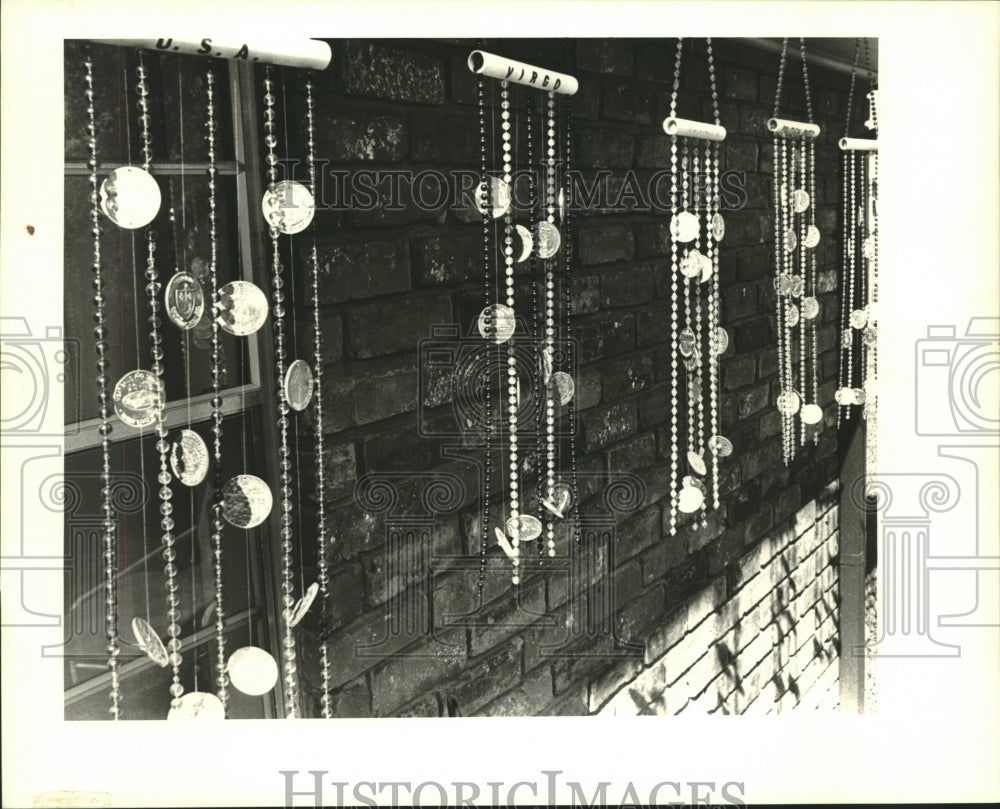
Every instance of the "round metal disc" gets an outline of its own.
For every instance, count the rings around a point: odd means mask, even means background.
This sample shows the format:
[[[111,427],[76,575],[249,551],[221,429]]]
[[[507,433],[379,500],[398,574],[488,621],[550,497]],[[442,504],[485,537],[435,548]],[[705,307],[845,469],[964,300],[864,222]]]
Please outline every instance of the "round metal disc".
[[[538,519],[532,515],[522,514],[515,518],[511,518],[507,520],[505,527],[508,536],[521,542],[525,542],[533,540],[540,536],[542,531],[542,524]]]
[[[216,319],[220,327],[227,332],[236,336],[247,336],[257,331],[265,323],[269,309],[268,301],[263,291],[251,282],[245,281],[234,281],[224,285],[219,291],[219,310],[216,314]]]
[[[853,335],[852,329],[849,328],[842,331],[842,336],[841,343],[842,347],[850,347],[852,343]]]
[[[227,670],[232,685],[242,693],[253,696],[260,696],[270,691],[277,682],[279,670],[275,659],[264,650],[253,646],[247,646],[236,650],[228,659]]]
[[[536,235],[536,253],[540,258],[545,259],[553,257],[559,249],[561,244],[561,237],[558,228],[554,225],[546,221],[542,221],[537,224]]]
[[[203,481],[207,473],[209,465],[209,453],[206,445],[200,434],[185,428],[171,446],[170,461],[172,472],[184,485],[191,487],[198,485]]]
[[[693,372],[701,365],[702,356],[700,351],[696,350],[692,352],[691,356],[682,358],[686,371]],[[701,386],[695,385],[689,389],[689,394],[694,401],[700,401],[701,391]]]
[[[694,488],[699,490],[703,496],[707,495],[707,485],[698,477],[689,475],[682,478],[682,488]]]
[[[793,210],[797,213],[801,213],[808,209],[811,200],[809,195],[805,190],[797,189],[792,194],[792,204]]]
[[[493,207],[492,214],[494,218],[499,218],[505,215],[510,208],[511,200],[510,186],[500,177],[490,177],[491,189],[491,199]],[[477,207],[477,213],[482,216],[481,209]]]
[[[700,278],[701,282],[706,282],[711,278],[714,271],[713,261],[706,255],[703,255],[701,262],[701,276]]]
[[[818,315],[820,308],[818,301],[815,297],[811,297],[802,298],[801,305],[801,313],[802,317],[809,320],[813,319]]]
[[[138,167],[127,166],[114,169],[108,177],[103,181],[100,192],[100,207],[107,217],[118,226],[127,229],[136,229],[146,226],[156,217],[161,205],[161,193],[158,183],[149,173]]]
[[[692,487],[686,487],[681,489],[678,495],[678,510],[684,513],[693,513],[700,509],[704,503],[705,498],[703,493],[698,488]]]
[[[779,295],[787,295],[790,293],[792,281],[791,280],[791,276],[787,273],[782,273],[775,278],[775,289]]]
[[[715,328],[713,332],[714,338],[710,347],[711,353],[717,356],[725,353],[729,345],[729,337],[728,333],[724,327],[719,326]]]
[[[552,374],[551,383],[554,387],[556,391],[560,405],[566,405],[571,401],[575,393],[575,384],[573,378],[567,373],[562,371],[558,371]]]
[[[530,256],[532,251],[534,242],[530,230],[523,225],[517,224],[515,227],[515,231],[520,240],[520,253],[516,260],[518,264],[524,261]]]
[[[202,286],[194,276],[184,272],[179,272],[172,276],[168,282],[164,293],[165,305],[168,317],[177,326],[183,330],[193,329],[201,319],[205,309],[205,298]]]
[[[222,490],[223,504],[223,513],[228,522],[236,527],[245,529],[252,528],[262,523],[270,513],[273,503],[272,493],[266,483],[256,476],[243,474],[235,477],[226,483]]]
[[[687,456],[688,465],[695,473],[702,476],[706,474],[707,470],[705,462],[701,455],[693,451],[688,451]]]
[[[702,272],[702,259],[705,257],[698,251],[694,250],[690,250],[683,256],[678,265],[680,273],[687,278],[695,278],[700,276]]]
[[[674,241],[685,243],[692,241],[698,236],[699,228],[698,217],[684,210],[671,219],[671,235]]]
[[[151,660],[161,667],[166,667],[169,663],[169,658],[167,650],[159,636],[149,623],[141,617],[134,617],[132,621],[132,631],[139,645]]]
[[[502,304],[493,304],[482,311],[478,319],[478,328],[481,335],[488,340],[491,336],[497,344],[508,341],[515,331],[515,315],[512,309]],[[486,323],[488,318],[491,323]]]
[[[810,225],[807,229],[806,234],[803,240],[805,247],[810,249],[817,246],[820,240],[821,235],[819,229],[814,225]]]
[[[733,448],[732,444],[726,437],[719,435],[713,435],[708,440],[707,445],[709,450],[718,457],[727,457],[732,454]]]
[[[794,391],[788,390],[779,394],[776,404],[779,411],[784,415],[793,415],[799,410],[800,404],[800,396]]]
[[[290,628],[297,626],[305,616],[315,599],[319,591],[319,583],[314,581],[290,611],[287,617],[287,623]]]
[[[798,239],[796,233],[792,228],[789,228],[784,231],[784,248],[785,252],[792,252],[798,247]]]
[[[312,222],[315,211],[315,202],[308,188],[300,183],[293,181],[281,181],[276,184],[273,191],[266,191],[262,200],[262,211],[266,222],[285,235],[296,234],[304,230]]]
[[[678,345],[680,354],[684,357],[691,357],[694,352],[696,341],[695,335],[693,331],[690,327],[686,327],[679,333]]]
[[[115,412],[125,424],[138,428],[144,428],[155,423],[165,404],[165,394],[161,380],[152,371],[136,370],[125,374],[117,383],[112,396]]]
[[[189,692],[179,697],[179,705],[170,708],[167,718],[171,720],[225,720],[225,707],[219,698],[213,694],[202,692]]]
[[[865,258],[870,259],[874,257],[875,253],[874,239],[871,237],[866,237],[862,243],[862,252]]]
[[[791,278],[790,289],[790,293],[792,297],[798,298],[803,295],[805,288],[805,282],[803,276],[794,276]]]
[[[842,406],[847,406],[854,403],[854,394],[852,388],[842,387],[837,389],[834,396],[836,402]]]
[[[807,404],[802,407],[800,417],[803,422],[810,425],[819,423],[823,418],[823,413],[821,408],[815,404]]]
[[[859,405],[865,404],[867,397],[865,390],[862,388],[853,388],[852,393],[853,403]]]
[[[548,385],[552,376],[553,370],[553,352],[552,348],[547,346],[541,351],[541,363],[542,381],[543,385]]]
[[[725,232],[725,221],[719,212],[712,216],[710,227],[713,237],[716,241],[720,241],[724,238]]]
[[[868,317],[867,312],[863,309],[858,309],[851,312],[849,323],[855,329],[863,329],[867,322]]]
[[[792,304],[789,304],[786,310],[786,325],[791,328],[797,326],[800,320],[800,313],[798,307]]]
[[[305,360],[297,359],[288,366],[283,383],[284,395],[290,408],[297,411],[302,411],[307,407],[312,397],[314,386],[314,378],[310,366]]]
[[[877,340],[877,333],[875,327],[869,324],[862,332],[862,339],[865,345],[870,347],[876,344]]]

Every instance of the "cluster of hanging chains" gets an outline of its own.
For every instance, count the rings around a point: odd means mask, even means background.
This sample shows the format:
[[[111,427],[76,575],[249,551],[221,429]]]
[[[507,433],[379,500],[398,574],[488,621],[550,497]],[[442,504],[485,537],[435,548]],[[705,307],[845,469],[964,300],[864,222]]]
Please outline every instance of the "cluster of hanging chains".
[[[322,384],[323,366],[320,309],[320,285],[317,243],[314,229],[311,241],[309,262],[312,282],[311,297],[313,319],[314,383],[313,404],[314,412],[315,489],[317,506],[317,532],[318,580],[322,615],[328,615],[330,592],[329,563],[327,557],[328,542],[326,521],[325,500],[324,422]],[[317,174],[314,135],[315,131],[313,85],[310,77],[306,83],[309,191],[315,201]],[[333,718],[331,691],[331,663],[328,639],[324,632],[320,642],[321,714],[322,718]]]
[[[843,398],[843,391],[854,387],[854,369],[853,356],[854,334],[851,319],[855,306],[856,246],[855,238],[857,225],[856,218],[857,170],[855,150],[844,150],[842,158],[843,187],[842,192],[842,226],[844,233],[842,240],[842,272],[841,295],[841,330],[837,424],[839,429],[843,420],[849,420],[851,416],[850,401]],[[856,38],[854,58],[849,88],[844,136],[849,138],[852,117],[857,68],[860,54],[861,38]]]
[[[223,555],[222,534],[224,527],[223,502],[222,424],[223,420],[221,390],[222,352],[217,315],[220,307],[220,297],[218,281],[218,251],[216,181],[217,173],[215,143],[216,124],[215,113],[215,78],[211,61],[206,73],[206,96],[207,106],[206,135],[208,159],[209,223],[210,251],[209,272],[211,300],[211,365],[212,385],[211,416],[213,439],[213,454],[214,468],[211,510],[211,543],[213,555],[213,573],[215,593],[216,671],[217,695],[225,710],[228,706],[228,677],[226,671],[226,646],[223,592]]]
[[[567,367],[571,373],[576,367],[576,343],[573,330],[573,285],[572,264],[574,256],[571,231],[573,202],[572,171],[572,132],[570,95],[563,98],[564,161],[562,227],[561,241],[564,258],[564,276],[563,280],[564,312],[561,337],[565,352]],[[572,528],[574,543],[578,544],[582,541],[577,473],[577,399],[575,394],[568,405],[569,458],[570,462],[570,495],[573,515]],[[549,557],[555,555],[554,544],[550,542],[548,550]]]
[[[671,237],[671,314],[671,398],[670,402],[671,416],[671,448],[670,463],[671,467],[670,528],[671,536],[676,533],[678,519],[679,425],[679,387],[678,383],[680,371],[679,346],[679,289],[678,276],[679,270],[677,241]],[[678,184],[677,180],[678,162],[677,135],[672,135],[670,144],[671,180],[670,202],[671,206],[671,222],[675,222],[678,214]],[[680,71],[682,55],[683,39],[678,37],[675,56],[674,75],[671,95],[670,116],[676,117],[678,92],[680,85]]]
[[[275,385],[278,413],[277,423],[279,428],[279,467],[281,515],[280,520],[283,634],[282,645],[285,715],[289,720],[297,717],[297,674],[295,642],[291,618],[294,605],[294,576],[292,555],[293,543],[291,488],[291,462],[288,438],[289,410],[283,383],[286,371],[284,321],[285,317],[283,267],[280,259],[279,230],[275,222],[267,222],[272,246],[272,291],[275,349]],[[275,84],[270,66],[266,66],[264,82],[264,125],[268,182],[267,189],[268,194],[277,194],[278,157],[276,151],[277,142],[275,116]]]
[[[719,266],[719,249],[714,238],[708,237],[707,242],[707,252],[713,268],[710,288],[708,294],[710,429],[713,437],[719,437],[721,423],[719,387],[719,355],[726,349],[721,343],[720,321],[721,316]],[[707,219],[713,223],[716,215],[721,216],[721,202],[719,194],[720,178],[720,149],[718,141],[705,141],[705,172],[709,183]],[[715,126],[721,126],[718,95],[711,38],[707,38],[706,46],[713,110],[713,118]],[[712,507],[717,510],[720,504],[719,485],[719,452],[711,451]]]
[[[545,123],[546,133],[546,171],[545,194],[546,199],[545,220],[551,225],[555,225],[557,200],[556,161],[556,108],[555,93],[549,92],[546,99],[547,114]],[[545,497],[550,504],[554,502],[556,455],[555,422],[556,393],[550,373],[549,380],[543,380],[545,400]],[[555,274],[557,258],[552,257],[544,260],[545,276],[544,344],[543,354],[551,364],[550,368],[554,373],[555,361],[556,289]],[[545,544],[549,556],[555,556],[555,527],[552,514],[548,512],[544,525]],[[568,232],[561,235],[562,249],[567,250]],[[540,536],[539,548],[540,554],[542,550]],[[567,335],[563,334],[563,345]]]
[[[109,712],[116,721],[122,716],[119,676],[119,661],[120,651],[117,626],[117,561],[116,548],[117,528],[111,496],[110,453],[111,414],[108,391],[108,352],[104,289],[105,283],[101,266],[100,225],[100,203],[98,173],[98,157],[92,56],[88,50],[84,60],[87,104],[87,139],[89,150],[88,166],[90,186],[92,253],[95,352],[96,356],[96,382],[99,409],[102,463],[101,480],[102,537],[105,583],[105,630],[107,642],[108,664],[111,680]]]
[[[477,585],[477,592],[481,597],[485,580],[486,563],[490,532],[490,494],[492,482],[492,450],[493,422],[492,401],[493,345],[492,332],[493,328],[491,303],[493,286],[491,275],[491,241],[490,236],[492,213],[492,201],[491,184],[488,177],[487,148],[487,133],[485,103],[485,83],[480,77],[477,89],[479,120],[481,180],[477,195],[482,217],[484,304],[483,316],[486,351],[483,375],[484,383],[484,438],[485,448],[484,483],[480,521],[480,555]]]
[[[534,136],[533,129],[535,124],[534,93],[527,95],[525,106],[526,149],[528,170],[527,176],[528,196],[528,229],[530,235],[535,232],[536,224],[537,186],[534,171]],[[532,301],[532,328],[531,335],[533,368],[538,369],[543,368],[545,353],[541,345],[538,266],[534,249],[530,250],[528,264]],[[536,548],[539,558],[544,555],[545,535],[549,533],[551,518],[544,522],[543,508],[541,502],[544,495],[537,491],[536,515],[545,528],[536,541]],[[538,396],[533,418],[535,435],[534,445],[541,460],[541,426],[543,419],[543,409],[540,395],[533,391],[533,397]]]

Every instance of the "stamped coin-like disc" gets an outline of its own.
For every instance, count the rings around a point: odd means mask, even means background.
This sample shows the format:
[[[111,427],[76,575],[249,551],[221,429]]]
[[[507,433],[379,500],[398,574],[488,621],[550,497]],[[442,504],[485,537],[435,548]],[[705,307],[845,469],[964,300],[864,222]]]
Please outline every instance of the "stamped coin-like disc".
[[[170,708],[167,718],[171,720],[225,720],[225,707],[219,698],[213,694],[204,692],[189,692],[182,695],[179,699],[179,705]]]
[[[258,647],[247,646],[236,650],[228,659],[227,670],[232,685],[242,693],[253,696],[260,696],[270,691],[277,682],[279,672],[277,663],[269,653]]]
[[[699,490],[703,496],[707,494],[707,486],[703,480],[697,476],[687,475],[682,480],[682,488],[694,488]]]
[[[704,460],[700,454],[693,451],[688,451],[687,456],[687,460],[690,467],[697,475],[706,475],[707,469]]]
[[[679,333],[678,345],[680,353],[683,357],[689,357],[693,355],[696,341],[694,332],[690,327],[686,327]]]
[[[288,366],[285,376],[283,386],[285,398],[290,408],[297,411],[302,411],[307,407],[312,397],[314,386],[314,379],[311,368],[305,360],[297,359]]]
[[[779,394],[776,404],[778,411],[785,415],[794,415],[799,409],[801,400],[798,394],[794,391],[788,390]]]
[[[876,344],[877,340],[877,333],[875,327],[869,323],[864,329],[862,333],[862,339],[865,345],[870,347]]]
[[[795,327],[799,323],[800,317],[800,313],[797,306],[790,304],[786,310],[786,325],[791,328]]]
[[[836,402],[842,406],[848,406],[854,403],[854,394],[852,388],[842,387],[837,389],[834,396]]]
[[[542,524],[538,519],[532,515],[522,514],[517,517],[508,519],[505,526],[506,530],[508,536],[521,542],[525,542],[533,540],[540,536],[542,531]]]
[[[546,221],[542,221],[538,223],[536,231],[536,253],[540,258],[545,259],[553,257],[559,250],[561,243],[561,237],[558,228],[554,225]]]
[[[176,440],[172,444],[170,454],[170,463],[173,473],[182,484],[191,487],[196,486],[203,481],[207,473],[209,465],[209,455],[207,447],[203,439],[198,433],[188,429],[183,429]]]
[[[693,487],[685,487],[680,490],[678,494],[678,510],[684,513],[693,513],[700,509],[704,503],[705,497],[700,489]]]
[[[727,457],[733,453],[733,445],[726,437],[719,435],[713,435],[708,440],[707,445],[709,450],[718,457]]]
[[[800,189],[793,191],[792,198],[792,204],[793,210],[797,213],[801,213],[807,210],[810,204],[810,196],[806,191]]]
[[[205,298],[202,286],[194,276],[184,272],[179,272],[172,276],[168,282],[164,292],[165,306],[169,318],[177,326],[183,330],[193,329],[201,319],[205,309]]]
[[[671,221],[671,235],[674,241],[685,243],[692,241],[697,237],[699,230],[699,225],[697,217],[689,212],[684,211],[677,214]]]
[[[805,287],[804,277],[796,275],[791,277],[790,292],[791,296],[797,298],[803,295]]]
[[[704,257],[699,251],[693,250],[689,250],[682,258],[679,263],[678,267],[682,275],[687,278],[692,278],[699,277],[702,272],[702,260]]]
[[[290,611],[287,620],[288,625],[291,629],[298,625],[305,616],[315,599],[319,591],[319,583],[314,581]]]
[[[498,344],[508,341],[515,331],[515,315],[512,309],[502,304],[493,304],[482,311],[478,319],[478,328],[481,335],[487,339],[491,338]]]
[[[713,237],[716,241],[720,241],[724,238],[725,232],[725,222],[721,214],[717,213],[712,216],[710,227]]]
[[[711,353],[715,355],[720,355],[726,352],[729,345],[729,337],[728,333],[724,327],[719,326],[715,328],[713,332],[714,338],[710,347]]]
[[[261,524],[270,513],[273,503],[272,493],[266,483],[257,476],[243,474],[236,476],[225,484],[222,491],[223,503],[223,514],[228,521],[237,528],[248,529]]]
[[[792,282],[791,274],[786,273],[782,273],[775,278],[775,289],[779,295],[786,295],[790,294]]]
[[[800,417],[804,423],[812,425],[820,422],[824,416],[822,410],[817,404],[805,404],[801,410]]]
[[[534,241],[529,229],[523,225],[517,224],[515,227],[515,231],[520,241],[520,252],[516,260],[518,264],[524,261],[530,256],[533,248]]]
[[[803,240],[804,247],[811,249],[817,246],[820,240],[821,235],[819,229],[814,225],[810,225],[807,229],[806,234]]]
[[[127,373],[116,383],[112,397],[115,412],[124,423],[137,428],[144,428],[155,423],[165,404],[165,395],[162,382],[153,372],[140,369]]]
[[[100,191],[100,208],[110,220],[120,227],[127,229],[135,229],[145,227],[156,217],[161,205],[161,193],[158,183],[150,174],[141,168],[132,166],[115,168],[103,182]]]
[[[797,235],[792,228],[789,228],[784,231],[784,248],[785,252],[792,252],[798,247],[798,240]]]
[[[247,336],[257,331],[266,321],[269,309],[267,297],[261,289],[251,282],[239,280],[227,283],[219,291],[219,310],[216,314],[216,319],[220,327],[227,332],[236,336]]]
[[[159,636],[149,623],[141,617],[134,617],[132,621],[132,631],[139,645],[151,660],[161,667],[166,667],[169,663],[169,658],[167,650]]]
[[[302,184],[294,181],[282,181],[275,184],[273,191],[266,191],[262,199],[262,210],[265,220],[283,234],[292,235],[301,232],[312,222],[315,211],[315,202],[308,188]]]
[[[560,404],[565,405],[571,401],[575,393],[575,384],[573,379],[568,373],[561,371],[556,371],[551,378],[551,383],[555,388]]]
[[[863,309],[852,310],[849,321],[851,326],[855,329],[864,329],[868,319],[867,312]]]
[[[818,301],[815,297],[810,296],[802,299],[801,306],[801,314],[803,318],[810,320],[814,319],[819,314],[820,308]]]

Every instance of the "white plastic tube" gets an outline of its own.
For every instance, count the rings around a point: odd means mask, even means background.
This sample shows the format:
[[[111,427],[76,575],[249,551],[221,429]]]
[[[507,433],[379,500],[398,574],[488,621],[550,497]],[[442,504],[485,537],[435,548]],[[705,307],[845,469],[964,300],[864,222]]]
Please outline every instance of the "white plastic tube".
[[[667,117],[663,122],[663,129],[669,135],[674,135],[712,141],[723,141],[726,136],[726,129],[722,126],[674,117]]]
[[[767,123],[768,130],[775,135],[784,138],[792,138],[815,139],[820,133],[820,127],[814,124],[775,118],[770,118]]]
[[[318,70],[323,70],[329,65],[332,55],[330,47],[327,43],[313,39],[279,39],[245,40],[223,37],[209,37],[198,39],[153,38],[137,39],[96,39],[92,41],[103,43],[170,53],[211,57]]]
[[[574,95],[578,89],[578,83],[576,77],[551,71],[476,49],[470,53],[467,61],[469,69],[474,73],[542,90],[568,95]]]
[[[839,143],[840,149],[846,151],[851,150],[865,152],[878,152],[878,139],[865,139],[845,137],[840,139]]]

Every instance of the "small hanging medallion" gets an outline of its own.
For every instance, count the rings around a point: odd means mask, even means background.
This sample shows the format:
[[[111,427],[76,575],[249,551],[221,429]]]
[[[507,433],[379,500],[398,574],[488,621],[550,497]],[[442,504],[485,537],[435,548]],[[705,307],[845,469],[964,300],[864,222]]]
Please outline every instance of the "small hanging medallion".
[[[268,301],[263,291],[253,283],[246,281],[233,281],[223,286],[219,291],[219,310],[216,315],[217,324],[227,332],[236,336],[246,336],[254,333],[265,323],[268,313]]]
[[[849,321],[852,328],[860,330],[864,328],[867,322],[868,317],[867,312],[863,309],[859,309],[852,311]]]
[[[707,486],[701,478],[695,476],[689,475],[682,478],[682,488],[694,488],[700,491],[704,497],[707,493]]]
[[[542,221],[538,223],[536,233],[536,252],[539,257],[543,259],[547,259],[553,257],[559,250],[561,243],[561,237],[558,229],[552,224],[546,221]]]
[[[695,473],[702,476],[706,474],[707,470],[704,460],[701,455],[702,454],[692,451],[688,451],[687,456],[688,465]]]
[[[232,685],[243,693],[252,696],[259,696],[267,693],[276,685],[279,673],[277,663],[271,655],[259,647],[245,646],[235,651],[228,659],[227,670]]]
[[[173,443],[171,449],[170,460],[171,468],[175,476],[185,485],[191,487],[198,485],[203,481],[207,473],[209,464],[209,457],[208,450],[204,441],[200,435],[192,430],[184,429]]]
[[[702,262],[703,256],[699,251],[692,250],[685,253],[679,264],[679,268],[682,275],[687,278],[694,278],[700,276],[702,271]]]
[[[288,366],[285,376],[283,386],[285,398],[290,408],[297,411],[302,411],[307,407],[312,397],[314,386],[314,378],[310,367],[305,360],[297,359]]]
[[[697,237],[699,230],[699,225],[697,217],[684,210],[671,219],[671,235],[674,241],[685,243],[692,241]]]
[[[822,409],[817,404],[807,404],[802,407],[800,416],[803,422],[810,425],[819,423],[823,417]]]
[[[572,502],[572,491],[570,485],[563,483],[558,483],[553,488],[551,499],[546,498],[541,500],[542,505],[555,515],[560,518],[564,517],[566,511],[570,506]]]
[[[799,410],[800,404],[800,396],[794,391],[788,390],[779,394],[776,401],[777,409],[784,415],[793,415]]]
[[[225,720],[225,707],[219,698],[213,694],[204,692],[189,692],[180,696],[178,705],[170,707],[167,717],[170,720]]]
[[[789,228],[784,231],[784,248],[785,252],[793,252],[798,245],[798,239],[796,233],[792,228]]]
[[[482,311],[478,320],[478,328],[480,333],[484,338],[488,338],[492,335],[495,342],[499,344],[508,341],[515,331],[515,315],[512,309],[502,304],[493,304]]]
[[[683,359],[683,364],[688,372],[695,372],[701,365],[702,356],[700,351],[694,350],[690,356]],[[693,401],[700,401],[701,389],[701,385],[695,385],[690,388],[689,393]]]
[[[685,513],[693,513],[700,509],[704,503],[704,495],[698,488],[692,487],[684,487],[679,491],[678,498],[678,511]]]
[[[793,210],[797,213],[801,213],[807,210],[810,204],[810,198],[808,193],[804,190],[798,189],[793,192],[792,197],[792,204]]]
[[[875,345],[877,340],[877,335],[875,327],[869,324],[864,330],[862,334],[862,339],[865,345],[869,347]]]
[[[534,242],[530,230],[523,225],[517,224],[515,227],[515,231],[520,240],[520,253],[516,261],[520,263],[526,260],[532,252]]]
[[[541,365],[542,381],[543,385],[548,385],[552,376],[553,370],[553,351],[551,347],[547,346],[541,351]]]
[[[293,628],[299,624],[306,614],[314,601],[319,590],[319,586],[318,582],[313,582],[302,597],[289,612],[287,618],[287,623],[290,628]]]
[[[165,404],[165,395],[162,382],[153,372],[144,370],[136,370],[125,374],[117,383],[112,396],[115,412],[126,425],[142,429],[155,423]]]
[[[127,229],[136,229],[146,226],[156,217],[161,205],[161,192],[157,182],[148,172],[138,167],[126,166],[117,168],[103,181],[100,193],[100,206],[105,215],[118,226]]]
[[[810,225],[807,229],[803,243],[805,247],[811,249],[817,246],[820,240],[821,235],[819,229],[814,225]]]
[[[168,282],[164,293],[167,315],[173,323],[183,330],[193,329],[201,319],[205,308],[205,296],[201,285],[191,274],[180,272],[172,276]]]
[[[684,357],[690,357],[693,355],[696,341],[693,330],[689,327],[685,327],[679,334],[678,344],[680,353]]]
[[[510,208],[511,204],[511,199],[510,186],[502,179],[498,177],[490,177],[491,189],[491,200],[493,205],[493,209],[492,213],[494,218],[499,218],[505,215]],[[480,218],[482,214],[481,209],[477,204],[477,212]]]
[[[875,253],[874,245],[874,241],[872,237],[866,237],[862,243],[862,252],[865,258],[872,259]]]
[[[775,280],[775,289],[779,295],[786,295],[790,294],[792,281],[791,280],[791,276],[787,273],[780,273]]]
[[[712,276],[714,269],[712,260],[708,256],[702,255],[701,264],[701,282],[707,282]]]
[[[852,388],[852,395],[853,403],[857,405],[864,405],[867,399],[865,390],[862,388]]]
[[[710,226],[713,237],[716,241],[720,241],[724,238],[725,232],[725,222],[721,214],[716,213],[712,217]]]
[[[732,444],[726,437],[719,435],[713,435],[708,440],[707,445],[709,450],[718,457],[727,457],[732,454],[733,448]]]
[[[258,526],[269,516],[273,503],[272,493],[264,481],[253,475],[242,474],[235,477],[225,484],[222,491],[223,505],[223,513],[228,522],[238,528],[246,529]]]
[[[575,392],[575,384],[573,379],[567,372],[557,371],[551,376],[551,382],[556,391],[560,405],[567,405],[572,399]]]
[[[714,338],[710,347],[711,353],[718,356],[725,353],[729,345],[729,338],[728,333],[724,327],[719,326],[715,328],[713,332]]]
[[[265,220],[283,234],[292,235],[303,231],[312,221],[315,211],[315,202],[308,188],[300,183],[293,181],[282,181],[275,184],[273,191],[266,191],[262,200],[262,210]]]
[[[815,297],[811,297],[802,298],[801,307],[801,314],[803,318],[810,320],[814,319],[818,314],[820,309],[818,301]]]
[[[792,304],[789,304],[786,310],[786,325],[789,327],[794,327],[798,325],[800,318],[800,313],[798,307]]]
[[[542,525],[540,521],[532,515],[522,514],[515,518],[513,517],[507,520],[505,525],[507,535],[521,542],[527,542],[535,539],[542,534]]]
[[[849,328],[842,331],[842,347],[849,347],[852,345],[853,335],[852,330]]]
[[[802,296],[804,292],[805,286],[804,277],[796,275],[791,278],[789,291],[792,297],[798,298]]]
[[[169,663],[169,656],[165,646],[157,633],[147,621],[140,617],[134,617],[132,621],[132,631],[139,645],[150,659],[161,667],[166,667]]]

